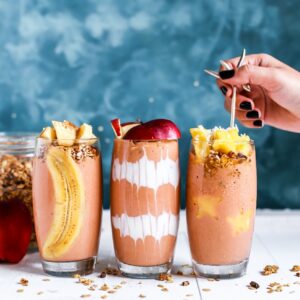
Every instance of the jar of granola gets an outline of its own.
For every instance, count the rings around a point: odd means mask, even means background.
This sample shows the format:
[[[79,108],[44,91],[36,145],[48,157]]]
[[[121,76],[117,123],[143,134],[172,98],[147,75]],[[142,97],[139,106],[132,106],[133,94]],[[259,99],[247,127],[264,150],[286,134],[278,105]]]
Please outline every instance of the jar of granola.
[[[32,166],[32,161],[34,154],[35,140],[36,134],[32,133],[18,132],[0,132],[0,201],[7,200],[11,200],[16,198],[22,200],[28,208],[31,214],[33,221],[32,198],[32,182],[31,178]],[[29,249],[32,250],[37,247],[35,234],[33,226],[32,233]]]

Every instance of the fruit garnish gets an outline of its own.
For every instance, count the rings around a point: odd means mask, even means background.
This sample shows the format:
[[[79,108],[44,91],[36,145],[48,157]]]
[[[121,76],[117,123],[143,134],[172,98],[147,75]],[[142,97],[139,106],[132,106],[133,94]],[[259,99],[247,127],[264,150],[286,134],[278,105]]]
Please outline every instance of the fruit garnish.
[[[79,128],[77,132],[76,138],[76,142],[79,143],[84,142],[82,143],[93,144],[97,139],[97,137],[93,134],[93,130],[91,125],[84,123],[79,127]]]
[[[58,144],[62,146],[71,146],[74,144],[76,137],[77,130],[78,128],[72,123],[68,121],[59,122],[57,121],[52,121],[52,123],[56,133]]]
[[[123,137],[123,139],[138,140],[173,140],[181,138],[181,133],[177,127],[172,121],[165,119],[155,119],[135,126],[128,131]]]
[[[18,263],[25,255],[29,245],[31,237],[32,229],[32,221],[30,213],[24,202],[16,198],[9,200],[4,200],[0,201],[0,261],[11,263]]]
[[[241,154],[248,157],[251,152],[251,147],[250,140],[249,136],[244,134],[240,135],[237,127],[231,127],[226,129],[217,127],[211,130],[207,130],[202,125],[197,128],[191,128],[190,131],[193,139],[193,143],[197,160],[202,161],[206,158],[208,154],[210,149],[218,153],[223,154],[235,153],[236,155]]]
[[[122,134],[122,130],[120,120],[118,117],[117,119],[115,119],[111,120],[111,125],[116,137],[116,138],[121,139],[123,135]]]
[[[58,258],[69,250],[79,233],[82,226],[82,217],[84,209],[84,185],[81,173],[77,164],[72,158],[70,148],[66,151],[60,147],[50,147],[47,153],[46,161],[53,183],[55,198],[55,204],[52,224],[48,233],[47,238],[41,250],[43,258],[50,260]]]
[[[196,139],[202,141],[209,141],[210,139],[210,134],[211,134],[210,130],[205,129],[204,127],[200,125],[196,128],[191,128],[190,131],[191,134],[193,139]]]
[[[39,136],[39,137],[44,138],[51,140],[55,139],[56,138],[56,134],[55,130],[51,127],[47,127],[43,129]]]
[[[141,122],[125,122],[127,123],[122,123],[121,126],[122,137],[131,129],[134,127],[135,127],[141,124]]]

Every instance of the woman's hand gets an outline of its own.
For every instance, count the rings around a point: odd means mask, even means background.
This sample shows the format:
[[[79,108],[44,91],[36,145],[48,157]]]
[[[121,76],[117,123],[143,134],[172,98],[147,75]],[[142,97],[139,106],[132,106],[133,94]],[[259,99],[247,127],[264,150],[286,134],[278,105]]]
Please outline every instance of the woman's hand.
[[[232,68],[232,70],[225,70],[221,68],[219,74],[221,78],[217,80],[217,84],[225,96],[225,106],[226,110],[230,111],[231,105],[232,89],[233,85],[237,87],[236,111],[236,117],[245,127],[256,128],[262,127],[264,123],[288,131],[300,132],[300,73],[287,65],[269,55],[263,54],[246,55],[243,66],[238,69],[236,68],[239,58],[234,58],[226,61]],[[249,83],[252,92],[245,91],[241,86]]]

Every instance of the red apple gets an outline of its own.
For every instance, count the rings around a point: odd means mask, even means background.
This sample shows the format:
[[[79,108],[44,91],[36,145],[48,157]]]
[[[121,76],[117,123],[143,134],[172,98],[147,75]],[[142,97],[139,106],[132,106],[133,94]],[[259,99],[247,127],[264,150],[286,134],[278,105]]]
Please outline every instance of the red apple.
[[[31,236],[32,226],[32,222],[29,210],[26,206],[21,200],[17,199],[6,201],[0,201],[0,261],[12,263],[18,263],[25,255],[29,245]]]
[[[111,125],[117,138],[120,138],[118,139],[122,138],[122,130],[120,122],[120,119],[119,118],[111,120]]]
[[[140,122],[125,122],[127,123],[122,123],[121,126],[122,134],[122,138],[125,134],[126,135],[127,132],[134,127],[139,125],[142,123]]]
[[[166,140],[179,139],[182,135],[177,127],[172,121],[165,119],[156,119],[141,124],[134,127],[127,132],[123,137],[123,139],[140,140]]]

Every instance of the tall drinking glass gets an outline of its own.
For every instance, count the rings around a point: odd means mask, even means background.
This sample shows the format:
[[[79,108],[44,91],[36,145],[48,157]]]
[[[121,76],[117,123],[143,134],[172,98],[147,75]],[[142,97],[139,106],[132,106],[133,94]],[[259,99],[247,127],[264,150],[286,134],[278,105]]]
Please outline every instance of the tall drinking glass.
[[[74,274],[88,274],[93,271],[96,261],[98,250],[102,208],[102,180],[101,157],[98,139],[77,139],[75,144],[71,141],[64,140],[65,145],[70,144],[70,146],[63,146],[56,140],[49,141],[45,138],[37,138],[35,156],[33,166],[33,200],[36,234],[44,271],[49,274],[59,276],[70,276]]]
[[[120,271],[126,276],[138,278],[152,278],[161,273],[167,273],[171,268],[178,227],[180,203],[180,185],[178,141],[174,140],[136,141],[132,140],[116,139],[114,143],[114,148],[112,157],[111,174],[111,217],[114,247]]]
[[[218,142],[225,152],[215,151],[210,143],[197,139],[193,139],[191,145],[188,164],[187,185],[187,220],[189,240],[195,273],[207,277],[223,278],[238,277],[243,275],[246,271],[251,245],[256,207],[256,199],[257,187],[255,150],[253,141],[239,143],[222,141]],[[227,150],[233,145],[235,150],[242,146],[250,150],[247,155]]]

